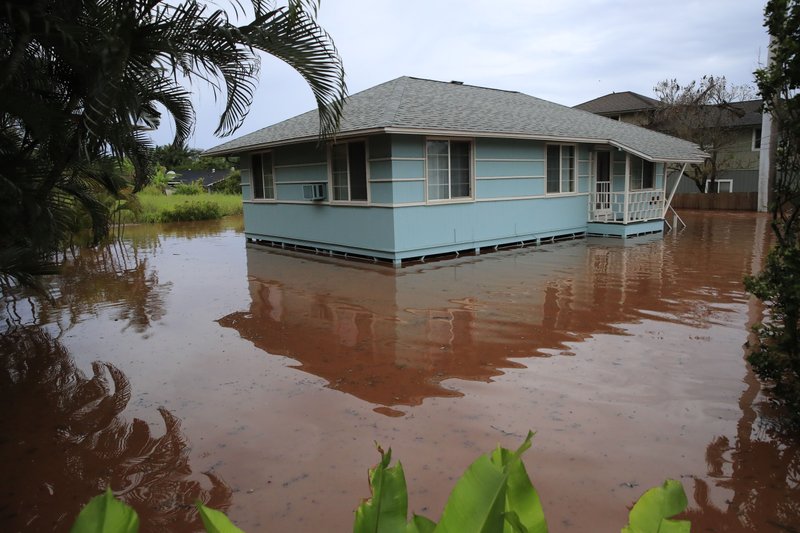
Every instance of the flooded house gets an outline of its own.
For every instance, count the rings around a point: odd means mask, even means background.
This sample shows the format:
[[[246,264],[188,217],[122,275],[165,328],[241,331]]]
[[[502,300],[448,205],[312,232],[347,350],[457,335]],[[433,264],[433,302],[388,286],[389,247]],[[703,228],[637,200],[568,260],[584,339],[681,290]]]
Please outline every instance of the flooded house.
[[[321,144],[318,137],[319,121],[316,109],[207,150],[206,155],[238,155],[244,200],[245,233],[249,241],[389,261],[398,266],[407,260],[457,252],[476,252],[516,243],[532,243],[586,235],[625,237],[662,232],[671,192],[667,190],[667,168],[704,161],[705,155],[693,143],[516,92],[404,76],[352,95],[346,101],[337,138]]]

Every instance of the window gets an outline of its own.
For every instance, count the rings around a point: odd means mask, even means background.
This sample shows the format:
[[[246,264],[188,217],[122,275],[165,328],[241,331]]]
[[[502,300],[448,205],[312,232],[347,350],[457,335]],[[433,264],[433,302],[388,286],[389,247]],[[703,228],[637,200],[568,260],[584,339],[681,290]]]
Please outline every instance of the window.
[[[427,174],[428,200],[442,200],[471,197],[471,143],[467,141],[443,140],[428,140],[426,147]]]
[[[335,144],[331,149],[331,162],[333,201],[367,201],[366,145],[364,141]]]
[[[546,160],[546,171],[547,193],[563,193],[575,191],[575,147],[571,145],[547,145]]]
[[[756,128],[753,130],[752,147],[752,151],[756,151],[760,150],[761,146],[761,142],[762,130],[761,128]]]
[[[253,155],[251,159],[252,179],[253,183],[252,194],[252,199],[275,199],[274,177],[272,157],[272,152]]]
[[[630,172],[630,184],[631,190],[650,189],[654,188],[654,162],[645,161],[637,157],[631,157]]]
[[[728,193],[732,192],[732,179],[719,179],[715,181],[715,191],[712,192],[721,193]],[[711,182],[707,181],[705,185],[705,193],[711,192]]]

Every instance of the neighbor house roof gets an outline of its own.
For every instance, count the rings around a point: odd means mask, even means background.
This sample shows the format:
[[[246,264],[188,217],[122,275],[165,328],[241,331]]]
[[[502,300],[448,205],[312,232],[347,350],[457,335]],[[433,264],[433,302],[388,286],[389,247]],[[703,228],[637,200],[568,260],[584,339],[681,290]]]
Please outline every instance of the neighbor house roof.
[[[569,142],[607,143],[653,161],[698,162],[704,160],[705,154],[690,142],[516,92],[466,85],[459,82],[444,82],[408,77],[401,77],[350,96],[346,99],[338,137],[345,137],[378,132],[434,135],[525,138]],[[208,155],[235,153],[303,141],[317,140],[319,128],[318,112],[313,110],[207,150]]]
[[[658,100],[630,91],[611,93],[577,105],[574,108],[606,116],[643,111],[655,110],[661,104]],[[751,126],[760,125],[762,120],[761,106],[762,108],[762,100],[746,100],[738,102],[731,102],[731,106],[739,109],[743,113],[741,117],[733,117],[729,123],[733,126]],[[713,110],[716,106],[707,106]],[[710,113],[710,121],[714,115]]]
[[[607,114],[628,113],[653,109],[659,104],[658,100],[630,91],[618,92],[614,92],[574,106],[574,108],[598,114]]]
[[[231,169],[213,169],[211,170],[205,169],[199,170],[180,170],[174,171],[175,173],[172,181],[179,181],[188,184],[193,183],[199,179],[203,181],[203,186],[207,187],[216,183],[224,179],[230,175],[232,171]]]
[[[749,101],[736,102],[731,105],[740,108],[745,114],[736,122],[736,125],[745,126],[761,126],[762,122],[762,100],[747,100]]]

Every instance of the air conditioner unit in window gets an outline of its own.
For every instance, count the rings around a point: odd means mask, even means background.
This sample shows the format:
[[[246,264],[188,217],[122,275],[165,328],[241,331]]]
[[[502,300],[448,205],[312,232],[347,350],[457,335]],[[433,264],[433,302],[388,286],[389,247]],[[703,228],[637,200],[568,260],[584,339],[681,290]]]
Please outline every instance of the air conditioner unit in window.
[[[325,199],[325,184],[308,184],[303,186],[303,198],[307,200],[313,200],[317,201]]]

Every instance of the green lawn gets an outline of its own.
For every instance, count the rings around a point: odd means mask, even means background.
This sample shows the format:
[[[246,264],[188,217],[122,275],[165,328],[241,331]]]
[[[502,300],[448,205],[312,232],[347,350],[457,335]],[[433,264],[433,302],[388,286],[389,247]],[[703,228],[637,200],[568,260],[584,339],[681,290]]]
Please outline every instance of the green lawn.
[[[152,223],[191,220],[201,220],[219,218],[223,216],[242,214],[242,195],[215,194],[183,195],[170,195],[141,193],[136,196],[140,208],[133,210],[123,210],[122,215],[122,223]]]

